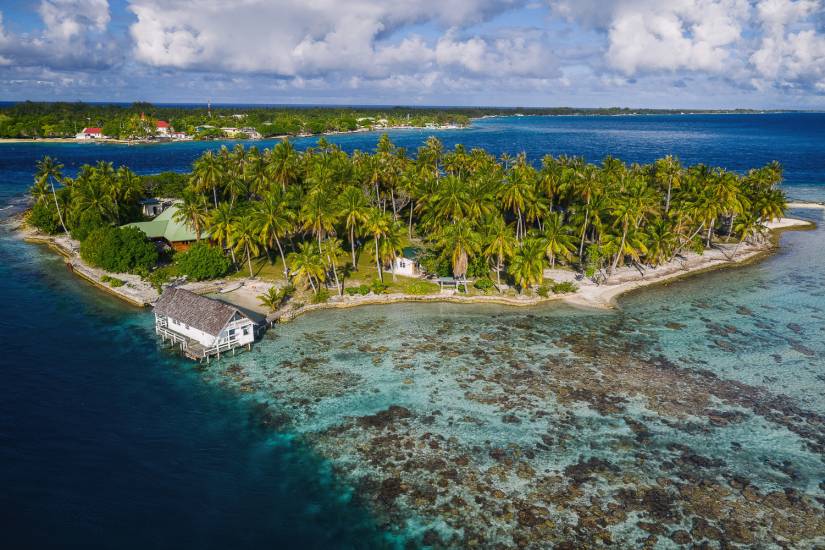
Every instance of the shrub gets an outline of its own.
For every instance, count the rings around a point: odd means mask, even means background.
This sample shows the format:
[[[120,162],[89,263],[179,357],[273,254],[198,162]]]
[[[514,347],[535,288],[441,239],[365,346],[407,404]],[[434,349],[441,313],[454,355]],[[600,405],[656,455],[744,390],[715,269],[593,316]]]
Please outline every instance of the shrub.
[[[316,304],[325,303],[329,300],[330,296],[329,291],[325,288],[321,288],[312,297],[312,303]]]
[[[579,289],[575,283],[568,281],[553,284],[551,288],[554,294],[560,294],[576,292]]]
[[[537,289],[537,293],[540,297],[544,298],[548,297],[551,290],[551,287],[547,284],[541,284]]]
[[[120,228],[110,227],[103,227],[91,231],[87,238],[81,242],[80,255],[85,261],[94,266],[113,272],[128,272],[142,274],[148,274],[149,270],[157,263],[158,255],[155,245],[146,238],[143,232],[133,227]]]
[[[484,277],[475,281],[474,286],[475,288],[484,292],[488,291],[494,288],[495,284],[492,280],[486,277]]]
[[[176,264],[181,274],[186,275],[189,279],[197,281],[219,278],[225,275],[229,272],[231,266],[231,262],[219,248],[212,246],[205,242],[201,242],[193,245],[185,252],[181,253],[176,256]]]
[[[29,213],[27,220],[30,225],[47,234],[54,234],[62,229],[60,225],[56,210],[53,204],[50,206],[48,202],[41,202],[35,204]]]
[[[112,287],[115,288],[123,286],[125,283],[125,281],[117,278],[106,275],[101,277],[101,281],[108,284]]]
[[[99,213],[91,210],[77,214],[72,214],[71,209],[69,212],[69,218],[67,222],[71,236],[78,241],[83,241],[95,230],[109,225],[103,219]]]
[[[411,283],[407,286],[406,291],[407,294],[416,295],[425,295],[430,294],[437,293],[439,289],[438,285],[424,280],[420,280]]]
[[[176,265],[172,264],[157,268],[153,271],[145,278],[158,292],[162,292],[162,286],[167,283],[171,279],[179,275]]]
[[[475,256],[469,260],[466,275],[469,277],[482,277],[486,278],[490,271],[490,269],[486,259],[484,256]]]
[[[370,290],[375,294],[382,294],[386,292],[388,285],[384,283],[377,279],[371,283]]]
[[[346,294],[351,296],[362,295],[366,295],[370,293],[371,287],[365,284],[363,284],[356,287],[350,287],[345,289]]]

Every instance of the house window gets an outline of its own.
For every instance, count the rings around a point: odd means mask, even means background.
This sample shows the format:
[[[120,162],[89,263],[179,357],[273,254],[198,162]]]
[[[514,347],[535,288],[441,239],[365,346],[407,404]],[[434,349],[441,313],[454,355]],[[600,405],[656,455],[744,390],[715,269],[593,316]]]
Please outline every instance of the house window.
[[[403,260],[399,262],[400,269],[401,268],[405,268],[406,266],[406,264]]]
[[[243,327],[242,332],[243,330],[243,335],[248,335],[249,333],[249,328],[247,327]]]
[[[236,331],[235,329],[230,329],[228,333],[230,337],[234,335]]]

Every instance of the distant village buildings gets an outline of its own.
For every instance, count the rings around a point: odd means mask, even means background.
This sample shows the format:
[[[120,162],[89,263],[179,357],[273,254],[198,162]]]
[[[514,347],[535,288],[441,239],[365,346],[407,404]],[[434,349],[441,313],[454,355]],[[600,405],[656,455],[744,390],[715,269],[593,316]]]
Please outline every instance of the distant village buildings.
[[[80,133],[76,134],[75,139],[81,140],[100,139],[104,137],[102,132],[102,128],[98,127],[89,127],[83,129]]]

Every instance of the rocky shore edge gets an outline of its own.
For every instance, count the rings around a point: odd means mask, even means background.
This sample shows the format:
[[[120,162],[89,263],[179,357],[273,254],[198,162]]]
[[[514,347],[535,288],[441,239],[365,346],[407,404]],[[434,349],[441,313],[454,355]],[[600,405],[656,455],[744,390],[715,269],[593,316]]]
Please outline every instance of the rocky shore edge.
[[[466,296],[451,291],[427,295],[394,294],[333,297],[327,303],[305,304],[295,307],[291,304],[266,316],[268,323],[281,323],[290,321],[304,314],[325,309],[341,309],[371,305],[386,305],[405,302],[483,304],[523,307],[539,306],[551,302],[562,302],[575,306],[605,308],[615,308],[617,298],[623,294],[651,285],[670,282],[688,276],[722,267],[742,265],[759,259],[778,247],[778,233],[784,230],[810,229],[816,227],[813,222],[795,218],[782,218],[767,225],[772,235],[761,244],[718,244],[703,254],[686,253],[659,267],[644,269],[634,266],[618,268],[608,283],[597,284],[587,279],[576,281],[574,272],[560,269],[546,269],[544,277],[558,282],[573,281],[579,287],[576,292],[545,297],[535,296],[482,295]],[[12,228],[24,241],[46,245],[65,258],[68,270],[100,289],[134,306],[145,307],[153,305],[159,295],[153,286],[136,275],[111,273],[90,266],[80,259],[78,242],[65,235],[53,236],[44,234],[26,225],[21,214],[12,221]],[[256,309],[257,296],[265,292],[270,284],[253,279],[238,279],[187,283],[181,287],[200,294],[216,293],[229,286],[241,282],[241,287],[221,297],[225,300],[250,309]],[[105,277],[115,277],[125,282],[122,286],[114,287],[105,282]],[[258,313],[267,314],[259,309]]]

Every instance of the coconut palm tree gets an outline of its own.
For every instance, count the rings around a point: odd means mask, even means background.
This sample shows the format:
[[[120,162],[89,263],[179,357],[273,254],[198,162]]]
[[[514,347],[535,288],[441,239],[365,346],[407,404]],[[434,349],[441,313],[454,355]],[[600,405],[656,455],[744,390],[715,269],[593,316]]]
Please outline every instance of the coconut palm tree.
[[[207,200],[202,194],[190,189],[186,189],[183,193],[182,198],[182,202],[178,204],[177,210],[173,215],[174,220],[181,223],[184,223],[193,229],[196,235],[196,240],[200,241],[203,229],[208,223],[208,213]]]
[[[573,251],[575,248],[574,238],[570,227],[564,223],[564,217],[562,213],[558,212],[554,212],[549,215],[545,224],[544,231],[545,251],[550,262],[551,268],[555,267],[556,257],[568,260],[573,257]]]
[[[57,211],[60,223],[65,233],[68,233],[64,220],[63,214],[58,201],[54,183],[56,180],[59,184],[63,177],[62,172],[64,165],[59,163],[54,159],[48,156],[44,156],[36,165],[37,171],[35,177],[36,180],[45,181],[50,185],[52,194]]]
[[[396,220],[391,223],[388,230],[381,240],[380,251],[382,261],[390,263],[393,281],[396,282],[396,272],[395,267],[398,256],[403,251],[404,227],[400,221]]]
[[[262,294],[257,297],[260,304],[264,307],[271,313],[276,311],[280,305],[283,299],[283,295],[281,293],[276,287],[271,286],[266,293]]]
[[[366,222],[369,211],[369,205],[368,200],[364,193],[360,188],[353,186],[348,186],[341,194],[338,201],[339,215],[344,222],[345,228],[348,233],[351,252],[351,256],[353,269],[357,267],[355,251],[356,246],[355,241],[355,236],[363,227]]]
[[[299,156],[289,140],[285,139],[274,146],[267,158],[267,163],[268,175],[275,182],[281,185],[282,190],[285,191],[287,186],[295,182],[298,176],[298,164]]]
[[[254,278],[254,274],[251,259],[253,254],[257,256],[260,251],[260,233],[255,220],[252,215],[243,215],[237,221],[232,232],[232,240],[234,244],[233,251],[242,252],[246,257],[250,274],[250,278]]]
[[[218,208],[217,189],[226,177],[226,168],[220,157],[216,155],[211,151],[207,151],[197,160],[193,164],[193,171],[192,176],[197,188],[203,191],[208,190],[212,190],[215,208]]]
[[[501,292],[501,280],[500,275],[506,260],[513,256],[516,246],[516,241],[513,228],[505,222],[504,218],[500,215],[495,215],[485,219],[482,223],[482,238],[484,245],[483,253],[489,258],[495,258],[496,262],[496,274],[499,291]]]
[[[289,258],[289,262],[293,269],[292,274],[295,281],[299,284],[307,281],[317,295],[318,289],[315,283],[317,280],[319,284],[325,280],[326,268],[318,250],[314,245],[308,242],[304,242],[299,244],[297,251],[290,253]]]
[[[521,293],[528,287],[541,284],[543,280],[543,275],[545,264],[545,254],[546,246],[542,238],[528,237],[523,240],[515,253],[508,266],[508,271],[518,286]]]
[[[326,234],[334,230],[338,217],[335,204],[332,198],[329,190],[319,188],[305,197],[300,212],[300,218],[302,229],[310,232],[316,237],[320,254],[321,242]]]
[[[665,214],[669,212],[671,203],[672,189],[679,188],[681,182],[682,170],[681,164],[678,159],[668,154],[665,158],[657,160],[654,164],[656,181],[667,188],[665,208]]]
[[[230,250],[232,257],[233,263],[237,263],[235,257],[233,242],[233,237],[235,233],[235,227],[237,223],[237,219],[228,203],[222,202],[216,208],[212,210],[207,219],[207,229],[213,239],[217,240],[224,248]]]
[[[337,267],[339,264],[339,258],[343,252],[342,241],[336,237],[329,237],[322,242],[322,254],[328,266],[332,270],[337,291],[339,296],[343,295],[343,287],[340,282],[337,272]]]
[[[657,219],[650,224],[647,228],[646,234],[647,248],[646,258],[649,263],[655,267],[672,259],[674,251],[678,243],[678,239],[677,235],[674,231],[672,222],[666,219]]]
[[[469,220],[461,219],[443,228],[438,237],[438,246],[449,254],[453,273],[456,278],[461,278],[466,276],[469,259],[481,252],[482,240],[474,225]]]
[[[295,213],[289,206],[287,198],[282,190],[276,187],[275,190],[266,191],[260,201],[253,202],[252,213],[260,232],[259,237],[261,241],[266,244],[267,253],[274,243],[277,247],[281,258],[285,277],[288,276],[289,271],[281,240],[291,234],[295,226]]]
[[[383,283],[383,274],[381,266],[380,241],[390,230],[391,221],[389,217],[378,208],[371,208],[368,213],[364,227],[366,233],[372,236],[374,243],[374,256],[379,277]]]

